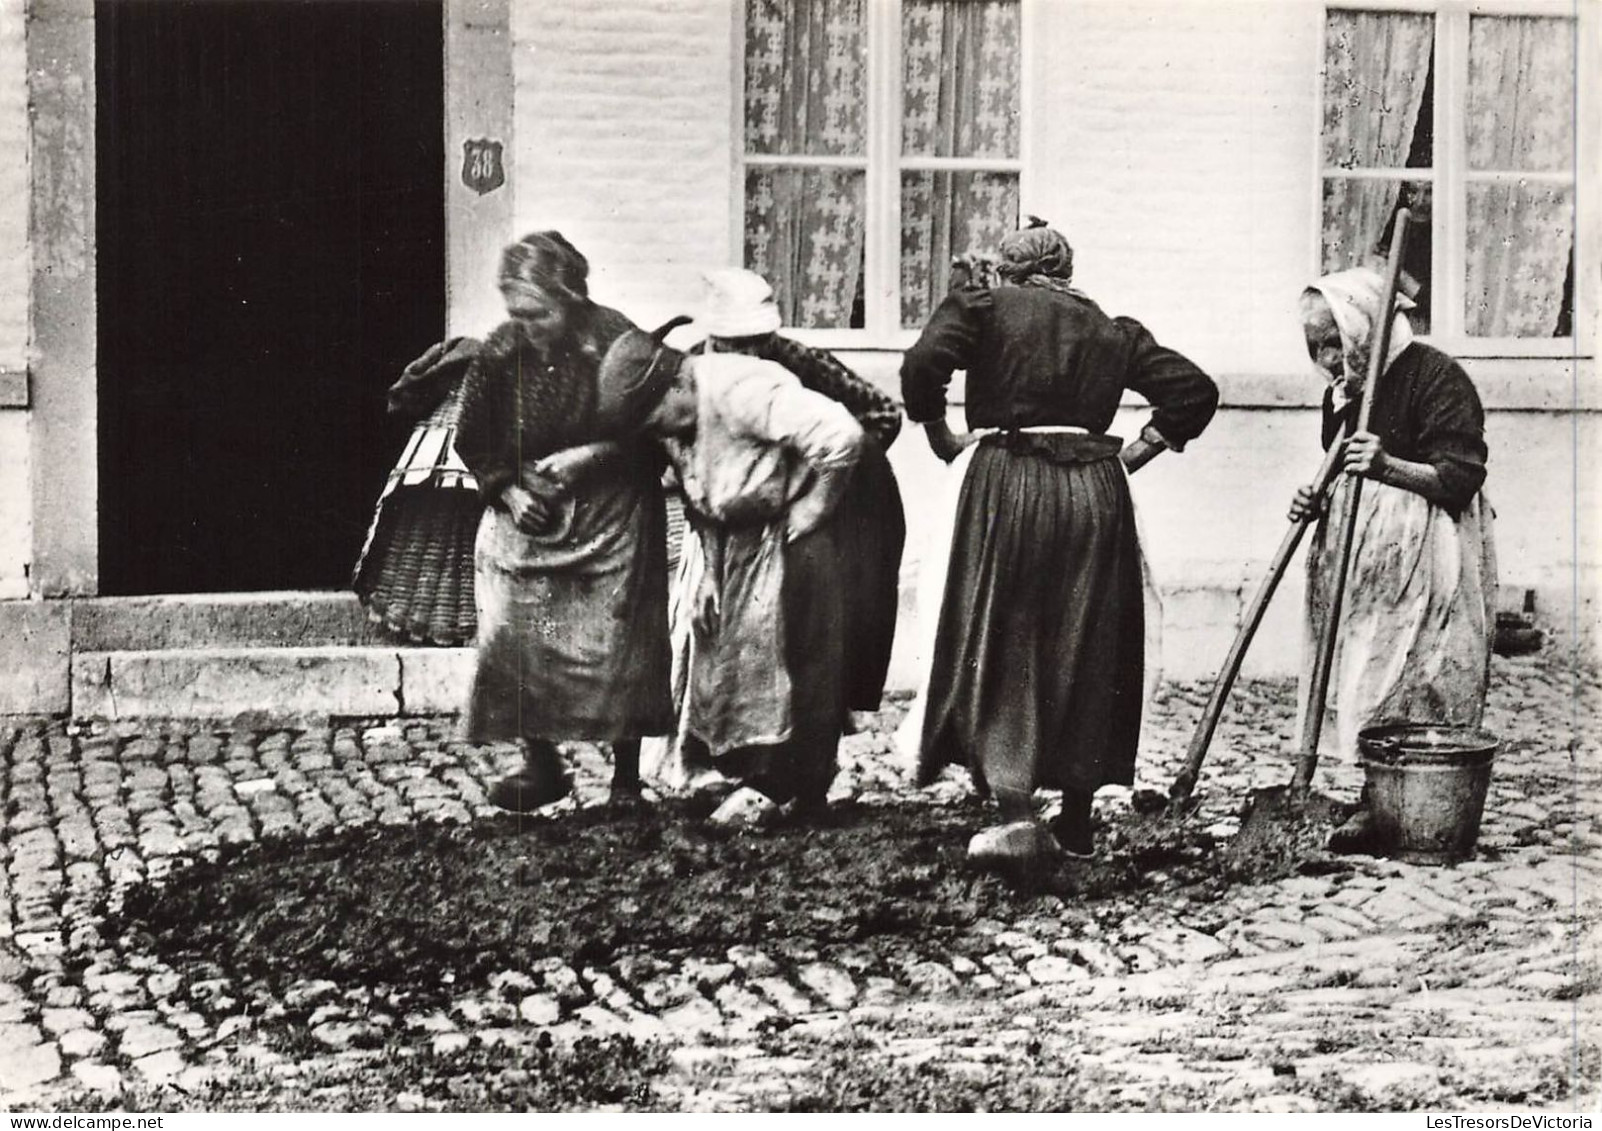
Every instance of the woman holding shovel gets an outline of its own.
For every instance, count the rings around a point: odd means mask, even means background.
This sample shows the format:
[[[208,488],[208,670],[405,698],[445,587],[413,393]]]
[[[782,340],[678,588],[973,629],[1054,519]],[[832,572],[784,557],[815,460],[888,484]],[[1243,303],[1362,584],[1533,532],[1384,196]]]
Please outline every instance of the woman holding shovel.
[[[1337,513],[1356,476],[1364,478],[1321,736],[1333,752],[1355,761],[1359,730],[1387,722],[1432,722],[1478,726],[1483,714],[1495,621],[1496,572],[1490,508],[1482,493],[1487,458],[1483,410],[1475,388],[1461,366],[1445,353],[1414,340],[1406,313],[1412,301],[1398,294],[1386,356],[1366,429],[1347,439],[1341,474],[1325,496],[1306,486],[1296,493],[1289,515],[1294,522],[1311,513]],[[1328,275],[1302,293],[1301,313],[1309,355],[1326,384],[1323,400],[1323,442],[1327,449],[1357,416],[1369,367],[1368,349],[1386,285],[1378,271],[1360,268]],[[1319,523],[1308,559],[1308,639],[1322,640],[1334,595],[1339,533],[1327,519]],[[1330,846],[1337,850],[1361,850],[1368,836],[1366,808],[1338,831]],[[1301,719],[1306,720],[1309,679],[1303,678]]]

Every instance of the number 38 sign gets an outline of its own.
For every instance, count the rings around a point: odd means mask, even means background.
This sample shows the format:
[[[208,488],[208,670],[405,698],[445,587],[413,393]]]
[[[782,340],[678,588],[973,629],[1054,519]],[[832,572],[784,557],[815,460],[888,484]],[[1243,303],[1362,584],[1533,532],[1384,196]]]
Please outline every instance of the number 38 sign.
[[[482,138],[468,139],[464,144],[464,159],[462,177],[464,185],[481,195],[488,193],[502,186],[505,182],[502,142]]]

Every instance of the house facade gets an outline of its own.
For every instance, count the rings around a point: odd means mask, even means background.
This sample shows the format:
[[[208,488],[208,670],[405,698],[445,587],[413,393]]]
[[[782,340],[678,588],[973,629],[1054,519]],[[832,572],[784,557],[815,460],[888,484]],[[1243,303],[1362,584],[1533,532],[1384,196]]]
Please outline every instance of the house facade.
[[[1591,638],[1597,573],[1599,396],[1594,364],[1602,243],[1598,235],[1598,4],[1518,0],[547,0],[214,5],[210,25],[185,24],[176,5],[0,0],[0,249],[0,711],[82,711],[72,657],[148,646],[178,622],[278,624],[280,636],[367,646],[335,592],[400,437],[382,419],[380,394],[398,365],[443,333],[482,333],[501,316],[493,266],[501,245],[527,229],[560,228],[592,261],[592,295],[647,325],[695,308],[704,268],[743,263],[773,280],[792,335],[829,348],[868,378],[894,390],[900,355],[943,292],[953,256],[986,249],[1025,215],[1045,217],[1074,243],[1077,284],[1111,313],[1132,315],[1217,377],[1224,407],[1186,453],[1163,455],[1133,480],[1148,554],[1165,599],[1164,670],[1193,679],[1212,674],[1284,530],[1287,500],[1319,463],[1318,387],[1299,334],[1297,295],[1318,274],[1371,259],[1402,204],[1418,217],[1404,260],[1425,338],[1462,358],[1486,403],[1503,601],[1534,592],[1541,621],[1561,636]],[[911,426],[892,450],[909,514],[906,609],[942,470]],[[1252,651],[1248,671],[1291,675],[1300,660],[1300,568],[1293,569]],[[319,11],[323,25],[278,26],[295,9]],[[915,668],[907,631],[895,667],[904,684]],[[1118,422],[1132,436],[1143,412],[1133,397]]]

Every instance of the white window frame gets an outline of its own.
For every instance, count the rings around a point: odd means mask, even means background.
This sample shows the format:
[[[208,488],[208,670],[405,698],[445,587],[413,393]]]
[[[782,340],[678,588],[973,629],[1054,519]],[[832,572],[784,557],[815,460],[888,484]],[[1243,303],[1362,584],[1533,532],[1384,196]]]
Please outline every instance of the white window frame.
[[[786,336],[823,349],[903,351],[917,339],[919,328],[901,328],[900,248],[902,171],[978,171],[1016,174],[1019,182],[1020,215],[1026,213],[1031,183],[1029,168],[1033,48],[1037,0],[1020,0],[1019,149],[1017,158],[902,157],[901,118],[901,0],[866,0],[867,133],[865,157],[755,155],[745,150],[745,8],[743,0],[731,0],[734,39],[732,97],[734,159],[732,163],[731,252],[734,266],[744,266],[746,169],[753,167],[829,167],[865,170],[863,291],[864,327],[832,329],[784,327]]]
[[[1593,356],[1597,322],[1596,290],[1590,277],[1596,266],[1596,242],[1591,236],[1592,212],[1586,175],[1594,160],[1585,109],[1595,97],[1587,88],[1594,80],[1586,74],[1587,37],[1596,33],[1590,5],[1566,0],[1333,0],[1317,7],[1318,39],[1313,136],[1315,162],[1312,260],[1314,276],[1322,273],[1323,196],[1326,177],[1370,177],[1432,184],[1432,261],[1431,332],[1422,339],[1460,357],[1503,358],[1572,358]],[[1327,13],[1340,10],[1429,14],[1434,17],[1435,74],[1432,165],[1426,169],[1351,170],[1325,164],[1323,130]],[[1466,332],[1467,184],[1509,178],[1573,185],[1575,203],[1575,252],[1572,336],[1560,338],[1475,337]],[[1576,111],[1574,163],[1567,172],[1468,171],[1466,123],[1470,18],[1478,15],[1558,17],[1576,23]]]

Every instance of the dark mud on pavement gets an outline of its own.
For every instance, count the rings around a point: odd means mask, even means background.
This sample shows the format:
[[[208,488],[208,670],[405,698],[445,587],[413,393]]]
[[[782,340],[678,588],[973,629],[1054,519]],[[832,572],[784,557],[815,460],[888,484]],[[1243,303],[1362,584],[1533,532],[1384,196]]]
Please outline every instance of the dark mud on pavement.
[[[980,919],[1009,919],[1052,896],[1087,911],[1183,886],[1202,899],[1231,883],[1271,879],[1306,867],[1305,845],[1268,844],[1260,860],[1216,847],[1212,837],[1189,823],[1125,813],[1099,830],[1097,859],[1008,880],[973,872],[963,858],[968,837],[994,816],[972,801],[957,805],[837,806],[809,824],[742,836],[717,835],[673,805],[625,818],[597,808],[551,818],[504,818],[463,827],[427,825],[348,832],[320,840],[267,842],[179,871],[160,884],[131,889],[107,924],[122,948],[155,953],[177,968],[194,965],[279,987],[310,976],[349,984],[460,990],[499,971],[527,969],[540,958],[559,957],[580,966],[608,964],[628,954],[688,953],[720,956],[736,944],[776,945],[786,940],[817,950],[878,939],[955,942]]]
[[[1242,806],[1240,832],[1231,840],[1226,853],[1226,868],[1235,875],[1272,877],[1297,872],[1327,872],[1347,867],[1323,851],[1331,832],[1356,810],[1355,806],[1342,804],[1315,792],[1299,797],[1286,786],[1256,791]]]

